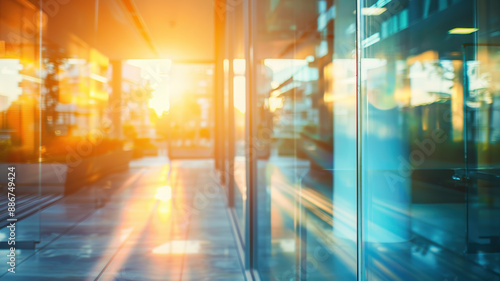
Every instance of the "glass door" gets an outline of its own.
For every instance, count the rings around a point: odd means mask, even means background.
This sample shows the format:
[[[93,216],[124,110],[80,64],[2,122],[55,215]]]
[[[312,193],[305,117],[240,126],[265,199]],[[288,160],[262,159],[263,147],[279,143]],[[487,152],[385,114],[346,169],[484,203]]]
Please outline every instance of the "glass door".
[[[464,58],[465,94],[464,115],[466,127],[465,133],[465,165],[467,188],[467,253],[500,253],[500,156],[500,90],[498,86],[498,79],[500,75],[500,45],[483,43],[481,44],[465,44],[464,49]]]

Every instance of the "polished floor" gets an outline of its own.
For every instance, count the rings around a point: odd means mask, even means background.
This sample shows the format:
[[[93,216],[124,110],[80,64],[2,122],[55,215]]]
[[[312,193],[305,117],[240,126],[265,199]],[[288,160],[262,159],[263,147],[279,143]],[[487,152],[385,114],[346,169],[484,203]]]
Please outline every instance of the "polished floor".
[[[16,234],[17,241],[40,241],[35,250],[31,249],[19,250],[16,257],[16,274],[7,273],[7,250],[0,250],[0,263],[5,267],[0,280],[52,280],[142,280],[211,280],[232,281],[245,280],[223,195],[213,178],[213,166],[210,160],[180,160],[169,162],[165,157],[147,158],[132,162],[130,171],[111,176],[77,193],[62,199],[39,213],[17,223]],[[4,241],[8,234],[5,228],[0,231],[0,239]]]

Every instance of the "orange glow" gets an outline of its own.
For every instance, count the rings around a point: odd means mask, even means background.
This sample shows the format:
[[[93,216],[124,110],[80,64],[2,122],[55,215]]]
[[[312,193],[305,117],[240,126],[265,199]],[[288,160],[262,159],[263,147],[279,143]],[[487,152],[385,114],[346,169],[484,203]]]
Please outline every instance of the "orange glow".
[[[157,95],[155,95],[149,102],[149,107],[155,110],[156,114],[159,116],[164,112],[168,112],[170,108],[170,104],[168,100],[168,95],[161,96]]]
[[[161,222],[165,222],[169,220],[172,210],[172,205],[170,200],[168,201],[163,201],[159,202],[158,209],[158,215]]]
[[[407,65],[410,66],[417,62],[418,61],[430,61],[439,60],[439,56],[438,52],[433,50],[428,50],[430,51],[427,51],[412,57],[407,59]]]
[[[269,100],[270,111],[273,112],[277,111],[275,110],[283,107],[283,98],[279,97],[270,97]]]
[[[108,82],[106,77],[106,73],[109,63],[109,59],[98,51],[92,48],[90,51],[90,70],[91,72],[89,76],[90,80],[90,97],[96,100],[103,101],[107,101],[109,94],[102,85]]]

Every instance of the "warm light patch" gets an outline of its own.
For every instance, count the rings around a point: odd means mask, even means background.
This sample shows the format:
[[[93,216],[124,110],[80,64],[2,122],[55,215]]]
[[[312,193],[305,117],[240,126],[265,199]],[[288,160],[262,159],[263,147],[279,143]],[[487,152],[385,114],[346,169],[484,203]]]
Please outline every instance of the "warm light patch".
[[[246,109],[246,95],[245,97],[246,88],[245,77],[243,76],[235,76],[233,80],[233,86],[234,98],[233,102],[236,109],[242,113],[245,113]]]
[[[474,32],[478,30],[477,28],[454,28],[450,30],[447,32],[450,34],[469,34]]]
[[[177,240],[175,241],[171,241],[157,247],[152,250],[153,254],[195,254],[200,252],[201,241],[193,240]]]
[[[367,16],[376,16],[380,15],[386,11],[387,10],[386,8],[370,7],[364,7],[366,8],[362,8],[362,15]]]
[[[329,103],[333,103],[334,101],[334,95],[330,92],[325,92],[323,98],[324,102],[328,104]]]
[[[122,229],[120,235],[120,242],[123,242],[127,240],[127,239],[130,235],[134,229],[133,227],[129,227],[131,228]]]
[[[163,186],[158,188],[156,193],[155,198],[161,201],[167,201],[171,200],[172,196],[171,191],[171,187],[169,186]]]
[[[417,62],[430,61],[440,60],[439,59],[439,55],[437,51],[429,50],[412,57],[409,57],[407,60],[407,65],[410,66],[411,66]]]
[[[168,98],[168,94],[165,92],[163,93],[154,95],[149,102],[149,107],[155,110],[156,114],[159,116],[164,112],[168,112],[170,108],[170,103]]]
[[[275,110],[283,107],[283,98],[279,97],[270,97],[269,100],[270,111],[273,112],[277,111]]]
[[[246,67],[246,63],[245,59],[234,59],[233,62],[233,70],[235,75],[245,75]]]
[[[161,222],[165,222],[165,221],[169,220],[171,213],[172,205],[171,200],[169,201],[161,201],[158,206],[158,216]]]

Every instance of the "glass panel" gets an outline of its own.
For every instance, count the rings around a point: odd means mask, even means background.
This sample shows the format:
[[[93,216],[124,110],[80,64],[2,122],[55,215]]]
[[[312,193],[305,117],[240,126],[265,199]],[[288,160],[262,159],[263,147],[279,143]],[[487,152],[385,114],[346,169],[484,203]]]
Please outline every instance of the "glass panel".
[[[465,168],[466,158],[470,160],[470,143],[482,148],[487,145],[491,124],[485,114],[494,93],[483,90],[479,101],[464,101],[464,74],[473,71],[469,66],[478,63],[464,52],[464,45],[477,43],[478,30],[475,21],[478,1],[469,0],[453,1],[426,0],[422,1],[388,1],[362,0],[361,5],[361,48],[360,99],[362,111],[358,121],[363,133],[359,137],[362,145],[361,180],[360,193],[362,205],[362,224],[360,245],[362,280],[495,280],[499,279],[498,255],[466,254],[468,237],[497,229],[498,220],[493,219],[490,206],[495,204],[490,188],[483,189],[483,204],[471,204],[471,188],[477,192],[482,188],[474,187]],[[463,138],[471,125],[481,129],[481,141]],[[470,113],[468,103],[481,104],[481,119],[469,120]],[[477,17],[492,22],[499,21],[496,14],[482,15]],[[478,218],[471,218],[471,206],[477,207]],[[492,235],[482,241],[496,241]],[[487,150],[484,155],[491,154],[495,150]],[[479,224],[471,229],[471,222]],[[468,109],[465,120],[464,108]],[[490,39],[497,35],[488,34]],[[469,58],[464,64],[464,56]]]
[[[224,121],[226,140],[226,151],[225,155],[226,159],[225,172],[226,189],[229,207],[234,207],[234,201],[235,179],[234,175],[235,171],[234,167],[235,159],[235,122],[234,118],[229,118],[235,115],[234,98],[234,51],[235,53],[234,46],[234,10],[224,7],[223,9],[226,22],[225,31],[225,52],[223,64],[224,72],[224,105],[225,109],[224,117]],[[242,232],[240,236],[244,236]]]
[[[228,15],[234,23],[231,35],[233,39],[232,46],[232,77],[228,78],[232,80],[232,95],[233,107],[232,111],[235,115],[228,117],[234,119],[232,128],[234,133],[234,163],[233,167],[234,187],[234,207],[238,220],[241,237],[244,241],[245,234],[247,194],[247,151],[246,132],[247,128],[246,111],[246,77],[245,42],[244,9],[245,5],[241,5],[243,1],[234,1],[228,4]]]
[[[39,9],[27,2],[6,0],[0,2],[0,180],[2,204],[1,208],[0,225],[2,229],[0,236],[0,248],[9,248],[13,246],[18,249],[34,247],[35,243],[40,241],[39,225],[40,221],[36,208],[26,208],[29,204],[43,201],[41,192],[46,193],[51,191],[46,178],[40,179],[40,172],[50,174],[52,170],[45,167],[40,167],[40,124],[40,110],[44,105],[40,104],[40,95],[43,87],[40,63],[41,50],[39,43],[42,30],[46,27],[40,25],[40,17],[46,18],[46,14],[41,14]],[[16,245],[7,242],[11,231],[5,227],[11,223],[6,219],[20,219],[29,215],[32,217],[22,222],[16,222]],[[57,179],[48,179],[55,184],[54,189],[62,192],[65,186]]]
[[[230,112],[230,95],[232,95],[232,91],[228,88],[233,85],[229,81],[229,61],[231,58],[230,48],[231,44],[230,31],[230,27],[232,23],[226,15],[224,46],[224,55],[223,64],[224,78],[223,76],[224,86],[223,107],[224,133],[224,165],[225,169],[222,176],[223,178],[225,191],[227,198],[229,195],[229,189],[234,187],[234,182],[232,182],[232,177],[233,171],[232,169],[234,161],[234,154],[232,145],[233,143],[233,134],[231,129],[232,125],[231,122],[232,118],[226,118],[227,116],[231,116],[235,113]]]
[[[266,280],[356,280],[356,149],[355,40],[355,1],[272,1],[258,0],[255,5],[254,39],[257,107],[256,119],[257,189],[257,231],[256,260],[261,279]]]
[[[478,44],[470,44],[465,46],[466,91],[465,114],[467,127],[466,134],[467,175],[469,184],[467,198],[467,251],[471,253],[470,257],[480,264],[484,264],[489,268],[494,268],[496,274],[500,272],[498,267],[500,256],[500,193],[499,189],[500,183],[500,154],[499,139],[500,125],[499,121],[500,75],[500,38],[498,18],[498,13],[494,12],[500,10],[500,2],[489,0],[487,1],[477,1],[475,18],[477,26],[476,39]],[[485,252],[489,253],[486,259],[483,258]]]

